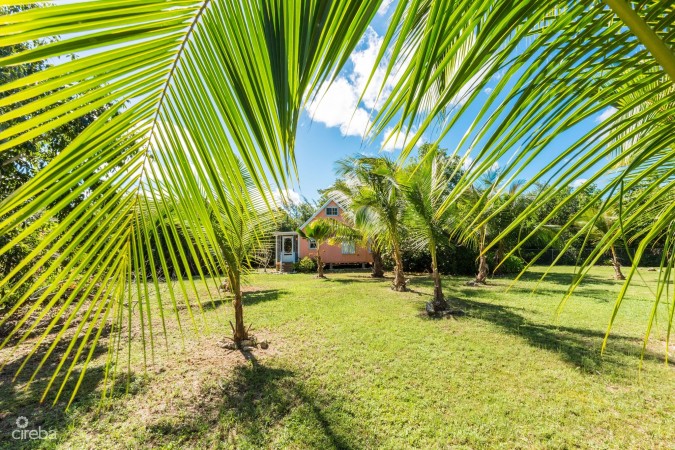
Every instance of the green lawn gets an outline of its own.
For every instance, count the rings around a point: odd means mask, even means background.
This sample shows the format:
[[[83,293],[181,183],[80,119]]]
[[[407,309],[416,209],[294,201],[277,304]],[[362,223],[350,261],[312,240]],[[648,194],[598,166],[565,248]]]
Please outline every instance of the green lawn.
[[[26,393],[9,384],[6,376],[0,380],[0,442],[24,447],[112,448],[393,448],[675,448],[675,366],[664,364],[666,306],[662,310],[640,371],[640,353],[656,272],[642,271],[645,281],[633,287],[619,314],[607,351],[601,357],[599,348],[620,284],[612,280],[610,268],[595,268],[557,319],[553,313],[570,280],[571,268],[560,268],[534,292],[536,272],[509,289],[509,279],[496,279],[487,287],[474,288],[463,285],[469,278],[446,278],[446,295],[467,313],[462,317],[433,320],[421,314],[433,288],[427,277],[411,277],[412,292],[400,294],[390,290],[388,282],[369,278],[366,272],[328,274],[327,281],[308,275],[261,274],[250,277],[251,291],[245,297],[245,315],[259,337],[270,341],[270,349],[253,351],[251,360],[216,345],[226,333],[231,309],[227,302],[205,308],[204,336],[198,339],[186,334],[184,352],[176,327],[169,328],[169,350],[158,344],[154,364],[143,374],[142,353],[136,344],[133,354],[135,369],[128,394],[119,391],[105,410],[97,411],[96,402],[102,375],[99,358],[86,379],[80,398],[70,410],[33,406],[44,377]],[[57,431],[56,441],[17,441],[8,439],[18,415],[26,415],[33,425]],[[134,343],[140,340],[139,330],[134,330]]]

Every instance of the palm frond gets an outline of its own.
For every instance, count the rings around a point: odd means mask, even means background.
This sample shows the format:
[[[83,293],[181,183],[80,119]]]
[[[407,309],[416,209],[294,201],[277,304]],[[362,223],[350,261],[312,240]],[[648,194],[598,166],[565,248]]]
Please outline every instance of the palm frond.
[[[487,224],[541,183],[545,186],[528,206],[491,243],[492,247],[519,229],[539,208],[567,189],[575,180],[585,179],[581,189],[572,192],[539,224],[528,231],[513,252],[547,226],[549,220],[586,187],[608,178],[592,202],[556,232],[560,240],[594,203],[621,211],[617,220],[584,261],[573,290],[590,267],[620,239],[644,221],[645,204],[670,197],[673,186],[672,154],[675,141],[672,94],[675,40],[672,31],[672,6],[667,2],[504,2],[401,2],[392,18],[397,31],[388,33],[386,43],[392,49],[390,67],[410,59],[406,71],[379,113],[373,129],[379,132],[396,120],[396,130],[415,130],[402,154],[407,155],[424,133],[437,130],[438,141],[451,132],[463,136],[453,154],[473,155],[472,169],[465,172],[441,211],[459,201],[497,161],[504,166],[494,184],[505,187],[522,177],[523,172],[535,163],[542,168],[514,191],[506,202],[497,194],[476,209],[490,214],[467,214],[459,227],[469,232]],[[667,234],[674,217],[672,205],[664,205],[641,235],[624,288],[617,301],[617,309],[643,254],[653,241]],[[577,129],[613,107],[619,111],[581,133]],[[646,180],[652,180],[629,206],[623,203],[623,193],[633,191]],[[576,133],[573,143],[561,147],[557,136]],[[491,79],[497,84],[486,98],[481,88]],[[460,130],[460,120],[468,116],[471,107],[471,127]],[[415,17],[414,10],[427,11]]]
[[[17,285],[8,283],[21,269],[39,279],[2,317],[1,324],[20,313],[17,324],[1,346],[19,334],[22,341],[33,334],[38,338],[32,353],[58,326],[56,317],[44,332],[34,332],[36,324],[54,309],[65,321],[46,356],[63,337],[63,331],[81,311],[88,311],[78,332],[86,333],[80,349],[69,347],[62,357],[57,374],[71,355],[79,362],[99,343],[100,333],[92,331],[110,319],[116,334],[130,327],[131,321],[139,321],[152,342],[148,283],[154,284],[156,301],[161,304],[157,280],[173,276],[177,281],[177,290],[169,283],[169,297],[174,305],[196,290],[194,280],[218,274],[224,257],[211,251],[219,241],[213,226],[205,226],[213,216],[231,245],[238,244],[230,231],[243,214],[270,205],[272,196],[252,197],[251,182],[258,192],[270,192],[273,185],[283,188],[294,171],[294,137],[301,109],[318,85],[336,75],[379,8],[378,2],[188,0],[103,1],[51,5],[2,16],[1,47],[37,39],[52,41],[0,59],[0,65],[17,65],[39,60],[56,61],[50,69],[0,85],[0,104],[12,110],[0,119],[0,153],[107,104],[109,108],[33,179],[0,203],[0,233],[32,219],[24,231],[0,250],[6,252],[40,226],[54,219],[75,197],[85,198],[57,224],[32,255],[0,282],[11,292]],[[143,309],[138,317],[125,306],[136,299]],[[197,276],[191,276],[191,264],[195,259],[204,263]],[[2,128],[1,124],[15,117],[27,117],[16,125]],[[219,205],[222,214],[210,215],[207,205]],[[186,304],[194,327],[198,329],[191,305]],[[165,243],[164,253],[153,250],[159,241]],[[109,345],[117,349],[120,340],[115,337]],[[184,239],[185,229],[191,229],[191,239]],[[251,179],[243,177],[241,163]],[[237,194],[245,200],[231,202]],[[68,313],[60,304],[72,306]]]

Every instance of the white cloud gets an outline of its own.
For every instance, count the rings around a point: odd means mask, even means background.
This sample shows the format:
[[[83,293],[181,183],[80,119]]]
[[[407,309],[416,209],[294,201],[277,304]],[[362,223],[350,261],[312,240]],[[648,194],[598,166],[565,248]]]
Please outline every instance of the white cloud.
[[[611,106],[606,109],[597,117],[595,121],[598,123],[600,123],[606,120],[616,113],[617,109]]]
[[[493,90],[492,88],[488,87],[487,86],[484,90],[484,93],[489,95]]]
[[[322,86],[314,101],[308,105],[307,110],[314,120],[324,124],[328,127],[339,127],[341,134],[345,136],[365,136],[370,123],[369,114],[365,109],[358,107],[358,95],[348,80],[343,77],[339,77],[328,87],[327,83]]]
[[[415,130],[409,131],[405,128],[397,131],[392,127],[385,129],[384,133],[382,145],[381,150],[387,152],[392,152],[395,150],[403,148],[405,144],[409,143],[415,134]]]
[[[490,168],[490,170],[495,171],[499,170],[500,166],[498,161],[495,161]]]
[[[352,53],[350,60],[353,64],[353,69],[348,78],[358,95],[363,94],[363,102],[366,108],[371,108],[378,109],[388,97],[399,79],[402,71],[400,66],[395,68],[385,82],[387,60],[378,66],[374,73],[373,72],[383,41],[383,37],[379,36],[372,28],[368,28],[362,40],[359,45],[360,49]],[[369,81],[372,73],[372,77]]]
[[[398,68],[392,72],[385,82],[386,68],[386,61],[373,72],[375,65],[383,40],[372,28],[368,28],[362,40],[350,57],[353,69],[348,73],[339,75],[329,87],[326,83],[320,88],[317,97],[306,107],[313,120],[324,124],[328,127],[338,127],[343,136],[364,136],[371,123],[369,110],[377,110],[390,94],[403,71]],[[358,101],[362,94],[362,106]]]
[[[470,169],[472,164],[473,164],[474,160],[471,156],[466,156],[462,164],[462,169],[466,171],[467,171]]]
[[[380,15],[385,15],[387,12],[390,6],[393,2],[393,0],[384,0],[378,10],[377,14]]]
[[[297,192],[291,189],[286,189],[281,191],[276,189],[272,194],[275,202],[281,204],[293,204],[298,205],[302,203],[302,199],[301,195]]]
[[[329,127],[337,127],[343,136],[357,136],[364,137],[371,124],[371,111],[378,111],[389,96],[402,76],[409,61],[404,61],[398,64],[387,77],[387,58],[377,67],[376,62],[383,43],[383,38],[373,28],[369,27],[355,51],[350,55],[351,69],[340,74],[330,86],[326,84],[320,87],[317,96],[306,108],[312,119]],[[485,79],[494,62],[490,61],[486,64],[464,85],[450,102],[451,106],[464,105]],[[403,146],[400,136],[396,136],[394,140],[390,140],[383,145],[382,150],[390,151]],[[394,0],[384,0],[377,14],[385,14]],[[488,94],[492,93],[492,88],[485,88],[484,92]],[[498,79],[503,75],[499,72],[492,79]],[[474,42],[467,42],[467,46],[472,46]]]
[[[580,178],[578,179],[577,179],[571,183],[570,184],[571,187],[576,189],[583,185],[587,180],[587,179]]]

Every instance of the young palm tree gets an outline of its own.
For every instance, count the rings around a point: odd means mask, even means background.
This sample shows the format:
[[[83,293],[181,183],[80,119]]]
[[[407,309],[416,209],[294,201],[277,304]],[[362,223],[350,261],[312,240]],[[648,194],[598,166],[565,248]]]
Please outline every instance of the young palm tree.
[[[406,283],[402,260],[401,235],[404,224],[403,218],[405,206],[399,183],[402,172],[400,164],[386,157],[378,157],[358,156],[341,160],[336,163],[336,175],[346,178],[351,187],[347,192],[350,196],[348,200],[354,215],[356,228],[361,232],[367,240],[374,243],[374,249],[389,249],[393,256],[395,265],[392,289],[399,291],[406,291]]]
[[[249,339],[248,333],[244,323],[242,297],[242,277],[251,265],[258,262],[256,258],[259,249],[269,246],[268,240],[271,232],[275,229],[274,213],[267,209],[259,194],[251,193],[248,198],[259,199],[253,203],[242,202],[240,197],[230,196],[231,206],[226,208],[219,204],[210,211],[211,224],[218,243],[218,250],[226,264],[224,269],[229,282],[229,289],[233,295],[233,305],[235,320],[233,327],[233,340],[237,344],[244,340]],[[232,213],[233,208],[237,213]]]
[[[584,217],[576,221],[576,225],[580,228],[588,230],[587,235],[593,242],[598,242],[607,238],[612,231],[617,227],[613,226],[618,222],[619,219],[617,211],[604,209],[597,207],[590,208],[585,212]],[[621,270],[621,264],[616,252],[614,240],[611,240],[609,246],[611,259],[614,270],[614,276],[616,280],[626,280]]]
[[[268,208],[265,199],[273,196],[259,193],[245,168],[240,164],[240,172],[245,185],[237,193],[221,189],[201,187],[201,198],[184,197],[181,189],[170,180],[157,181],[148,202],[151,210],[162,211],[162,203],[153,204],[161,191],[172,199],[172,209],[163,214],[167,228],[173,228],[183,239],[175,246],[183,246],[183,242],[190,243],[196,248],[205,251],[191,254],[181,255],[175,255],[180,258],[191,257],[194,263],[189,268],[196,267],[187,274],[196,271],[203,277],[203,268],[217,277],[224,273],[227,280],[228,289],[233,295],[234,324],[231,323],[234,343],[238,344],[249,337],[244,323],[242,297],[242,279],[252,265],[259,263],[260,250],[270,246],[269,237],[276,227],[277,217],[281,215],[277,210]],[[205,220],[199,221],[199,226],[195,226],[195,221],[187,220],[190,214],[203,210]],[[167,248],[159,247],[158,252],[165,255],[167,261],[172,260],[171,252],[172,246]],[[224,195],[225,203],[221,202],[218,190]],[[212,235],[212,240],[205,239]],[[178,269],[184,268],[178,264]]]
[[[508,237],[513,238],[513,233],[509,236],[502,236],[498,239],[503,229],[508,227],[512,218],[516,217],[525,204],[519,196],[519,202],[508,202],[512,198],[516,198],[516,193],[522,184],[520,180],[510,184],[505,192],[497,183],[499,179],[500,171],[496,169],[491,169],[484,174],[479,181],[462,195],[459,202],[462,212],[458,213],[465,218],[456,225],[456,231],[466,242],[474,245],[479,252],[478,263],[478,271],[473,283],[486,284],[489,273],[489,265],[486,251],[492,245],[496,245],[496,265],[502,261],[506,252],[505,248],[508,243]],[[477,227],[465,226],[467,222],[479,223]],[[509,208],[499,208],[499,201]]]
[[[347,206],[345,213],[349,218],[351,223],[355,223],[354,211],[352,207],[351,199],[355,197],[358,193],[359,185],[357,181],[351,178],[349,182],[341,179],[335,181],[332,186],[323,191],[333,198],[339,199],[339,203]],[[383,252],[386,250],[381,243],[373,239],[367,237],[365,234],[361,233],[357,239],[365,246],[368,246],[373,260],[371,271],[371,277],[376,278],[384,278]],[[355,232],[362,231],[352,227]]]
[[[304,238],[313,240],[316,244],[316,249],[317,255],[316,259],[317,267],[317,278],[325,278],[324,271],[324,266],[321,255],[321,246],[327,244],[334,235],[334,228],[328,219],[320,219],[312,222],[305,227],[304,230],[298,229],[297,231],[300,236]]]
[[[225,269],[229,282],[229,287],[233,295],[233,306],[235,317],[235,323],[233,327],[233,340],[237,343],[249,338],[244,322],[241,286],[242,286],[242,276],[255,260],[254,258],[258,249],[267,245],[263,240],[274,228],[275,223],[269,211],[265,210],[246,211],[250,206],[242,203],[239,215],[228,214],[222,206],[215,214],[219,214],[224,218],[225,228],[215,233],[219,244],[219,248],[226,263]],[[212,217],[212,225],[218,230],[216,218]]]
[[[327,244],[333,244],[347,242],[356,242],[362,239],[360,233],[356,230],[348,225],[333,219],[318,219],[311,222],[303,229],[298,229],[297,232],[302,238],[314,240],[316,244],[317,260],[317,278],[325,278],[323,270],[324,265],[321,258],[321,246]]]
[[[420,248],[427,247],[431,255],[434,286],[433,306],[436,311],[446,310],[448,305],[443,295],[442,289],[441,276],[438,270],[437,247],[440,242],[449,239],[450,235],[448,231],[454,212],[451,208],[446,208],[440,216],[437,212],[444,202],[452,186],[451,182],[453,171],[449,159],[432,151],[425,155],[419,163],[407,169],[412,172],[404,175],[401,184],[406,201],[406,208],[405,213],[406,225],[412,237],[413,246]]]

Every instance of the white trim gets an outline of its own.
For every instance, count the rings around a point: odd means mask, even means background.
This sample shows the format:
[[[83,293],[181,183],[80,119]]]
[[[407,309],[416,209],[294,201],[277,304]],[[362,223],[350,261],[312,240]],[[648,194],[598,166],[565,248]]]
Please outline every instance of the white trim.
[[[285,231],[281,232],[273,232],[272,235],[277,236],[281,236],[298,235],[298,233],[294,231]]]
[[[297,258],[297,250],[295,240],[295,236],[291,235],[283,235],[281,241],[281,262],[284,263],[295,262]],[[290,239],[291,245],[291,249],[288,253],[285,248],[285,242]]]
[[[345,209],[337,200],[333,199],[330,199],[326,202],[319,208],[317,210],[308,220],[299,227],[299,229],[303,229],[311,222],[316,218],[318,214],[328,206],[331,202],[335,203],[338,207],[340,209],[341,209],[344,213]],[[338,211],[338,217],[339,215],[339,209]],[[337,217],[335,216],[329,216],[332,217]]]

